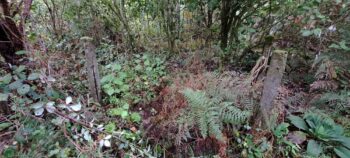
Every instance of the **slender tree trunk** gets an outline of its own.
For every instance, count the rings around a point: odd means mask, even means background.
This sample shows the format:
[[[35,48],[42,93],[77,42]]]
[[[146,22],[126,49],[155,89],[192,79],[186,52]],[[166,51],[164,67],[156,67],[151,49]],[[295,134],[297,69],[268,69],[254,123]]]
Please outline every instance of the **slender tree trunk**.
[[[116,0],[114,0],[112,5],[112,2],[108,3],[109,8],[113,11],[121,22],[126,33],[128,38],[128,44],[132,52],[136,51],[135,50],[134,35],[133,35],[129,26],[129,24],[127,20],[125,6],[124,1],[121,2],[119,7]]]
[[[123,24],[125,30],[126,30],[128,38],[128,42],[130,46],[132,52],[136,51],[135,50],[135,41],[134,36],[130,28],[126,14],[125,3],[125,1],[123,0],[121,1],[121,5],[119,9],[120,10],[120,14],[121,20]]]
[[[26,21],[30,14],[30,10],[32,5],[33,0],[24,0],[24,4],[23,11],[21,17],[20,26],[19,24],[19,29],[22,35],[23,45],[25,49],[25,50],[29,50],[30,49],[26,37],[25,25]]]
[[[229,35],[230,29],[230,12],[231,8],[230,3],[231,5],[230,0],[222,0],[221,8],[221,12],[220,16],[221,22],[220,39],[221,43],[220,46],[222,49],[226,49],[227,48]]]
[[[176,28],[178,22],[179,24],[178,14],[181,14],[176,11],[176,6],[177,8],[178,4],[176,0],[162,0],[161,2],[162,8],[161,12],[163,19],[163,25],[166,35],[166,36],[170,51],[173,52],[175,51],[175,41],[177,37]]]
[[[1,54],[4,58],[7,63],[14,64],[16,65],[19,64],[19,59],[24,57],[16,54],[15,55],[16,51],[22,50],[24,49],[23,36],[20,29],[17,26],[10,13],[10,8],[9,3],[5,0],[0,0],[1,9],[2,9],[4,16],[4,18],[0,20],[0,40],[1,40],[0,44]]]
[[[59,29],[57,25],[57,16],[56,18],[57,13],[55,12],[57,12],[56,5],[54,1],[51,1],[52,6],[49,4],[47,0],[43,0],[43,1],[47,8],[50,16],[50,19],[52,27],[52,31],[55,37],[59,39],[62,38],[59,36],[61,36],[59,32]]]
[[[223,24],[222,22],[221,27],[220,38],[220,42],[221,40],[220,46],[223,50],[227,48],[228,43],[228,39],[229,31],[230,30],[228,25],[227,24]]]

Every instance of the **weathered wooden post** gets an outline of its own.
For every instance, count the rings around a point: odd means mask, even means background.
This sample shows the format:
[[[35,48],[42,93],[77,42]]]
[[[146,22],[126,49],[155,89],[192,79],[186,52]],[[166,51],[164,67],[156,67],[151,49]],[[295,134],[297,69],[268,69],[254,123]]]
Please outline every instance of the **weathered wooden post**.
[[[101,92],[100,79],[99,75],[97,59],[96,60],[95,46],[92,44],[91,39],[87,38],[83,38],[85,39],[82,39],[84,43],[84,49],[86,60],[86,65],[88,74],[89,90],[90,94],[94,100],[96,102],[100,103],[101,97]]]
[[[10,114],[11,112],[9,104],[8,106],[8,101],[9,95],[4,93],[1,93],[0,91],[0,115],[5,116]]]
[[[264,83],[264,86],[262,96],[260,103],[260,111],[261,115],[263,118],[263,128],[267,129],[271,129],[274,123],[276,118],[273,114],[273,108],[274,110],[273,103],[274,99],[277,97],[278,93],[278,88],[280,87],[284,71],[285,71],[286,64],[288,52],[281,50],[276,50],[274,51],[273,51],[270,63]]]

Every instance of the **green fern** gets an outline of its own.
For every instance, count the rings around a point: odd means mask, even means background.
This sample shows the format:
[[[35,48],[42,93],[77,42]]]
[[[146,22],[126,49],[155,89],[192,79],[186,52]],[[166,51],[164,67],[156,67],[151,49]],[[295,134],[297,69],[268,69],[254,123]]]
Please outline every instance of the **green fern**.
[[[331,108],[335,108],[335,110],[340,111],[348,111],[350,106],[350,92],[345,90],[338,93],[333,92],[329,92],[324,94],[318,99],[317,100],[312,102],[312,104],[317,105],[326,105]]]
[[[234,106],[232,102],[223,102],[222,99],[217,99],[220,97],[214,97],[210,98],[206,96],[206,93],[199,91],[195,91],[191,89],[186,89],[182,92],[189,104],[189,110],[186,114],[194,118],[196,126],[198,125],[202,136],[205,138],[209,135],[214,135],[219,141],[224,141],[222,132],[223,124],[224,123],[235,125],[241,124],[245,122],[249,117],[252,113],[249,111],[243,111],[238,108]]]
[[[225,123],[236,124],[240,124],[244,123],[251,114],[251,112],[249,111],[243,111],[236,107],[231,104],[233,103],[227,102],[223,102],[224,106],[221,109],[221,113],[222,121]]]

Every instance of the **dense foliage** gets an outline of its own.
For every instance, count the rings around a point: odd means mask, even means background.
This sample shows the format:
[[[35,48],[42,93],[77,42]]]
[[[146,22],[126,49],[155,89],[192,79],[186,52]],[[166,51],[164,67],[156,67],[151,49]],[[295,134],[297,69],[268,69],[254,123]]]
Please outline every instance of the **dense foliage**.
[[[0,157],[8,158],[21,157],[188,157],[241,157],[245,158],[294,157],[350,158],[350,0],[73,0],[0,0]]]

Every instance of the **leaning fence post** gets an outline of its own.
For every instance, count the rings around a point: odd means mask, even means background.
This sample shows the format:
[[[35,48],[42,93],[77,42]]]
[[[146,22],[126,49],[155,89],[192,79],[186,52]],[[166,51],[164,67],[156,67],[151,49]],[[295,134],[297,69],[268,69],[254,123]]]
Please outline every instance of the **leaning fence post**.
[[[260,103],[260,111],[262,115],[263,119],[263,128],[267,129],[271,129],[274,123],[276,118],[274,118],[272,110],[274,109],[273,102],[277,96],[278,94],[278,88],[280,87],[287,60],[287,52],[282,50],[274,50],[271,59],[267,73],[264,83],[263,91],[262,96]]]
[[[88,74],[89,90],[90,94],[94,100],[96,102],[100,103],[101,99],[101,90],[99,73],[98,69],[98,65],[96,57],[95,49],[96,49],[94,45],[92,44],[91,39],[85,38],[83,40],[84,49],[86,60],[86,66]]]

